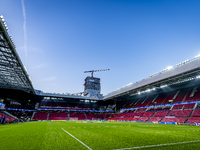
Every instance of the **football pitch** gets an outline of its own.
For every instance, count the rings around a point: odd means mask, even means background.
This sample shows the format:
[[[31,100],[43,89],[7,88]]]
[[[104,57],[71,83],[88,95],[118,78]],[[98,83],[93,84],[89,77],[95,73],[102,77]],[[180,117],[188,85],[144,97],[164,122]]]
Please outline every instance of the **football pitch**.
[[[75,121],[44,121],[40,122],[30,122],[14,124],[2,125],[0,127],[0,150],[41,150],[108,150],[114,150],[118,149],[122,150],[133,149],[162,149],[166,150],[173,149],[175,150],[180,149],[194,149],[192,150],[200,149],[200,127],[196,126],[175,125],[155,124],[145,123],[123,122],[97,122]]]

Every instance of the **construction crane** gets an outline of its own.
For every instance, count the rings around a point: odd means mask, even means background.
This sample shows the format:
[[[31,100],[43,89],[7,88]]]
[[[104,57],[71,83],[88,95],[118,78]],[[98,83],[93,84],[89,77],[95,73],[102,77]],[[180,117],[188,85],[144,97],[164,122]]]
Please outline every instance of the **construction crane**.
[[[93,77],[93,73],[96,72],[105,71],[109,71],[111,69],[102,69],[100,70],[96,70],[84,71],[84,73],[90,73],[91,71],[91,77]]]

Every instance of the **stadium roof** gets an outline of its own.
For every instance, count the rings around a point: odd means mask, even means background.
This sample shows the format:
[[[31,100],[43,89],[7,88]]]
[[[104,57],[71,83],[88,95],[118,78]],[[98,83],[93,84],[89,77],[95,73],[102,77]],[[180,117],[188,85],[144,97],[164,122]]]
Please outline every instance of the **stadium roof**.
[[[124,96],[128,97],[130,96],[139,95],[142,93],[149,92],[154,90],[159,89],[172,85],[178,84],[189,81],[194,80],[200,80],[200,54],[193,59],[191,60],[187,60],[183,62],[178,64],[174,67],[171,66],[158,73],[156,73],[152,75],[147,78],[132,84],[132,83],[125,86],[112,92],[107,94],[103,99],[106,100],[113,99],[117,99]]]
[[[89,97],[83,96],[80,94],[67,94],[53,93],[46,93],[42,91],[38,90],[35,90],[36,94],[40,96],[47,97],[63,98],[77,99],[82,100],[97,100],[95,101],[100,100],[102,100],[102,98],[94,97]]]
[[[28,74],[19,57],[15,49],[15,46],[13,40],[12,42],[12,37],[10,37],[8,33],[8,29],[6,24],[4,21],[3,16],[0,16],[0,88],[7,89],[21,90],[26,92],[35,94],[35,92]]]

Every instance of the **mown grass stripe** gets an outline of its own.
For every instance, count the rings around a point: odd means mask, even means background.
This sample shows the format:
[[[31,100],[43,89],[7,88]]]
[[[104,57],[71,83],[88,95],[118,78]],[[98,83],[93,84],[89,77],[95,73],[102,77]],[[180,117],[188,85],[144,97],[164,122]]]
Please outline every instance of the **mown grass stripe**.
[[[200,142],[200,140],[196,140],[194,141],[187,141],[183,142],[171,143],[162,144],[152,145],[143,146],[133,147],[128,148],[116,149],[114,150],[121,150],[134,149],[147,148],[153,147],[166,146],[173,145],[184,144],[191,143]]]
[[[93,150],[85,144],[74,136],[62,128],[61,129],[68,134],[79,142],[90,150]]]

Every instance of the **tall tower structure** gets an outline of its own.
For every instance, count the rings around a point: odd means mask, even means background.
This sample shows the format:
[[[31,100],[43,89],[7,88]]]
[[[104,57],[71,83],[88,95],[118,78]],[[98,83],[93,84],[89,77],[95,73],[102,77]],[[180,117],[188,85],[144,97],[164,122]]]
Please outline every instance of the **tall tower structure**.
[[[101,93],[100,95],[101,91],[101,87],[100,78],[93,77],[93,73],[96,72],[104,71],[108,71],[111,69],[104,69],[102,70],[96,70],[86,71],[83,73],[91,73],[91,77],[89,76],[85,78],[84,89],[84,96],[92,97],[96,97],[100,98],[104,96]]]
[[[99,97],[101,92],[101,89],[100,78],[92,77],[89,76],[85,78],[84,89],[84,94],[85,96],[94,97]]]

